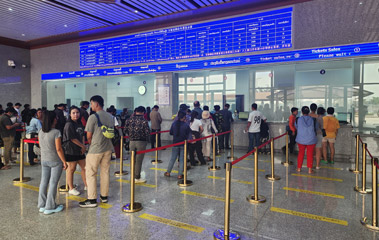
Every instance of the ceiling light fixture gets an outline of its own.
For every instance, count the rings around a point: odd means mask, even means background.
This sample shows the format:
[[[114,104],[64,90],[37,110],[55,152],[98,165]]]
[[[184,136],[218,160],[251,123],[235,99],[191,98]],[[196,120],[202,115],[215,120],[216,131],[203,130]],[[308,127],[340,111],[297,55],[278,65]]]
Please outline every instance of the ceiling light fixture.
[[[63,26],[67,28],[69,26],[66,24]]]
[[[354,23],[357,23],[359,21],[355,20]]]
[[[12,8],[8,8],[9,11],[13,11],[13,9]]]
[[[23,34],[20,35],[25,36],[24,32]]]
[[[133,12],[138,13],[138,10],[136,10]]]
[[[359,5],[362,5],[363,3],[364,2],[359,2]]]

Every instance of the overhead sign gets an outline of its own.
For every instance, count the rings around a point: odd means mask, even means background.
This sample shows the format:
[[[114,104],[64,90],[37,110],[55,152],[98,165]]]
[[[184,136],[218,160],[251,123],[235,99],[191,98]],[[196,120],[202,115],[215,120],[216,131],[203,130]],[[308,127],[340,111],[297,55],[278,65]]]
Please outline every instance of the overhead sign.
[[[326,59],[344,58],[351,57],[375,55],[379,55],[379,44],[378,42],[353,45],[349,45],[329,47],[274,53],[270,53],[266,54],[234,57],[219,59],[212,59],[196,61],[164,64],[150,65],[101,69],[66,72],[41,74],[42,80],[64,79],[71,78],[94,77],[102,76],[123,75],[164,72],[174,72],[186,70],[207,69],[238,66],[263,64],[287,62]]]
[[[80,68],[90,68],[102,66],[111,66],[177,60],[210,56],[224,55],[292,47],[292,17],[293,9],[290,7],[282,9],[226,19],[192,25],[183,26],[119,37],[88,42],[80,43]]]

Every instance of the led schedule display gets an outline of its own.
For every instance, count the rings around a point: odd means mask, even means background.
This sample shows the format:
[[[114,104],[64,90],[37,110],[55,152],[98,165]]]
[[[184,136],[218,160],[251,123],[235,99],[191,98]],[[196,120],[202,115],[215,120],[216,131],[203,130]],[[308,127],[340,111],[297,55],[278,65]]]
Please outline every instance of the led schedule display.
[[[241,53],[292,47],[292,15],[293,9],[290,7],[261,13],[192,25],[178,27],[114,38],[82,43],[80,43],[80,68],[154,62],[159,61],[166,61]]]

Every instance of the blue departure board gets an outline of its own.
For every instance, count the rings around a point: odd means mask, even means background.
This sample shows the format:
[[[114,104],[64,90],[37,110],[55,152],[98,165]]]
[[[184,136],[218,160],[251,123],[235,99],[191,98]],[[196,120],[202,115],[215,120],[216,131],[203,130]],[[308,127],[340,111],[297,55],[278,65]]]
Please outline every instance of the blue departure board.
[[[168,61],[211,56],[225,55],[292,47],[292,17],[293,9],[291,7],[282,9],[249,15],[203,23],[172,28],[102,40],[80,43],[80,68],[121,65],[162,61]]]
[[[174,72],[190,70],[200,70],[213,69],[227,67],[236,67],[261,64],[284,63],[302,61],[309,61],[345,58],[353,58],[361,56],[379,56],[379,42],[371,42],[373,43],[368,43],[349,45],[326,47],[311,49],[306,49],[283,52],[277,52],[258,55],[249,55],[215,59],[211,59],[183,62],[159,64],[141,65],[126,67],[99,69],[84,70],[67,72],[47,73],[41,75],[41,80],[49,80],[94,77],[138,74],[149,73]]]

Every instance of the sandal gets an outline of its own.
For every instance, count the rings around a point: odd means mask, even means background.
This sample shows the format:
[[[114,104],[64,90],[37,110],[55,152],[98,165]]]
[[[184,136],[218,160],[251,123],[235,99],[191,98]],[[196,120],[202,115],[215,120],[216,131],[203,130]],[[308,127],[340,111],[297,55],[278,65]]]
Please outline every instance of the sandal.
[[[297,172],[301,172],[301,169],[297,168],[296,170]]]
[[[179,179],[183,179],[183,175],[178,175],[177,179],[178,178]]]
[[[166,172],[164,174],[165,177],[170,177],[170,173]]]
[[[308,173],[309,174],[313,174],[315,172],[313,170],[309,170]]]

